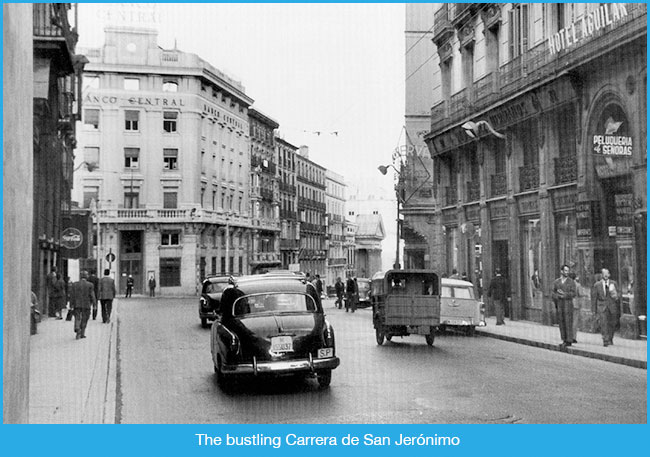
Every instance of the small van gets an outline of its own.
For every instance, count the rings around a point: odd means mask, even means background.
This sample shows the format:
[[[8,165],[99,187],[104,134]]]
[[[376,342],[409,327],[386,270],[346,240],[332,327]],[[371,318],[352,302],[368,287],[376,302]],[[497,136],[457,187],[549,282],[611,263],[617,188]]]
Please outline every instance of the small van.
[[[473,284],[471,282],[447,278],[441,278],[440,301],[440,330],[443,331],[448,328],[455,328],[464,330],[469,335],[473,335],[476,326],[485,326],[485,304],[475,297],[475,292]]]

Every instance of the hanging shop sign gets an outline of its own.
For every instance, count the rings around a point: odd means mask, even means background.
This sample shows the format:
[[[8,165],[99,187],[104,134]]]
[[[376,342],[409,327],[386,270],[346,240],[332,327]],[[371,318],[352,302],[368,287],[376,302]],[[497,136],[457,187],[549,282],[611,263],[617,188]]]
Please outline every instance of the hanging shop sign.
[[[593,149],[595,154],[606,156],[631,156],[633,143],[632,137],[626,136],[609,135],[605,134],[606,135],[593,135]]]
[[[84,213],[67,215],[63,217],[63,226],[65,227],[62,231],[60,236],[61,252],[63,257],[69,259],[88,258],[88,236],[91,225],[89,213],[85,212]]]
[[[582,16],[565,28],[549,37],[548,42],[548,48],[551,56],[577,45],[593,36],[598,31],[605,28],[612,27],[628,16],[628,12],[625,4],[619,3],[607,3],[594,10]]]

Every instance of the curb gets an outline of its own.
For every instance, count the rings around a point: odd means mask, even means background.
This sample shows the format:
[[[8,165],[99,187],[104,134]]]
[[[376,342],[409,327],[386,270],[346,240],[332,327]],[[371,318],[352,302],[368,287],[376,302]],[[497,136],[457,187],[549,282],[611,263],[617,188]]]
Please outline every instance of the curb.
[[[496,334],[484,331],[477,328],[475,331],[477,335],[498,339],[525,345],[554,351],[561,352],[583,357],[597,359],[609,362],[647,370],[647,361],[644,361],[617,356],[592,352],[571,347],[567,348],[562,348],[557,344],[553,344],[516,337]]]
[[[106,383],[104,395],[104,409],[102,421],[103,424],[114,424],[116,417],[117,374],[117,331],[119,319],[119,301],[114,301],[114,307],[112,311],[112,318],[110,323],[111,327],[109,341],[108,358],[108,367]]]

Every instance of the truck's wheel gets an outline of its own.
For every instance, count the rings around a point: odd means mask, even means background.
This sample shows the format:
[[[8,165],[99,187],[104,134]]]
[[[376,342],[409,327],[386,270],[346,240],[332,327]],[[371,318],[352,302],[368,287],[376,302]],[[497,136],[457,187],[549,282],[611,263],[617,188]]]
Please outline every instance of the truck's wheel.
[[[201,327],[203,328],[207,328],[208,326],[207,318],[203,317],[201,317]]]
[[[433,346],[434,340],[434,333],[435,331],[433,327],[432,326],[430,333],[427,335],[425,335],[426,342],[429,346]]]
[[[383,344],[385,335],[384,334],[380,329],[376,329],[376,338],[377,344],[381,346]]]

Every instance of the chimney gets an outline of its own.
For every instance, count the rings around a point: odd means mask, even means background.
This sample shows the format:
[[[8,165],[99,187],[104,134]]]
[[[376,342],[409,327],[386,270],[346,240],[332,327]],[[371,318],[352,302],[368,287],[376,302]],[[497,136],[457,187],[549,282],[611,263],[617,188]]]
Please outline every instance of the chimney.
[[[299,154],[304,157],[308,159],[309,159],[309,147],[305,145],[301,145],[299,148]]]

